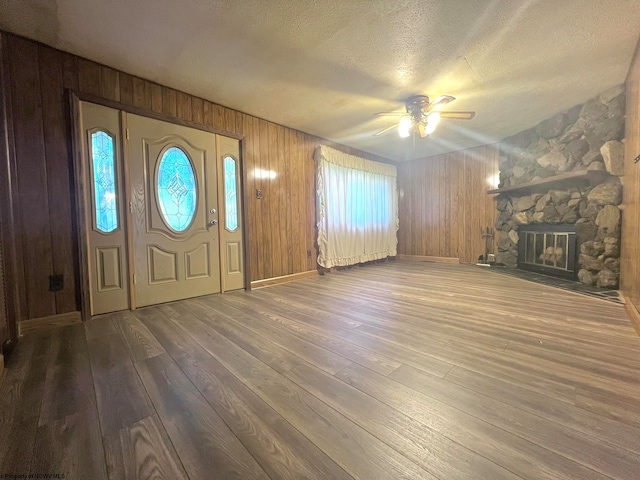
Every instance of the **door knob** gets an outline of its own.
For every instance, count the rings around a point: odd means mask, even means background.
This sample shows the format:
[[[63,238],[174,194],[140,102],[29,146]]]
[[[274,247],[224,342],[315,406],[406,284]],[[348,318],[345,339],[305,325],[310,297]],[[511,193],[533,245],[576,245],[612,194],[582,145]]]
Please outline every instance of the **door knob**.
[[[214,226],[218,224],[218,221],[214,219],[210,221],[209,224],[210,226]]]

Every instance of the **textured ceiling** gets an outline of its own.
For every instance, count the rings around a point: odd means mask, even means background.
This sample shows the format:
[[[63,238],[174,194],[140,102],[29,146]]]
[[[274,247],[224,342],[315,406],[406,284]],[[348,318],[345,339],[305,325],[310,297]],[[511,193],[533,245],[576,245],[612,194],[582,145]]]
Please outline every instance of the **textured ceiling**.
[[[640,31],[640,0],[106,0],[0,0],[0,27],[47,44],[266,119],[392,159],[404,160],[490,143],[520,131],[624,81]],[[373,134],[393,122],[393,118],[373,118],[375,112],[402,109],[404,100],[413,94],[452,95],[458,99],[442,110],[476,110],[476,118],[470,121],[443,121],[430,139],[400,139],[395,131],[374,139]]]

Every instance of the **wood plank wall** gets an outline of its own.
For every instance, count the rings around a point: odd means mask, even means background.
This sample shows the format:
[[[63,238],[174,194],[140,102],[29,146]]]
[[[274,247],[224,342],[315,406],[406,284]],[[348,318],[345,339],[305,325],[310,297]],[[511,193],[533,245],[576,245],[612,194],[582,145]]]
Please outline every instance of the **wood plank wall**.
[[[7,247],[14,244],[14,232],[11,227],[12,211],[12,199],[11,195],[12,173],[9,167],[9,159],[11,155],[9,140],[9,125],[7,121],[7,112],[9,107],[5,90],[2,86],[5,72],[2,61],[6,47],[0,36],[0,356],[2,352],[2,346],[7,340],[16,341],[17,334],[14,309],[16,292],[13,282],[6,280],[14,278],[13,273],[15,269],[15,255],[11,255],[11,249]]]
[[[640,153],[640,40],[639,42],[626,80],[626,108],[625,159],[623,183],[624,188],[621,251],[621,288],[632,303],[640,311],[640,167],[640,163],[635,164],[634,160]]]
[[[497,213],[494,196],[487,195],[486,191],[491,188],[491,178],[498,174],[499,153],[497,145],[489,145],[421,159],[398,165],[399,210],[400,224],[398,254],[460,258],[461,262],[475,263],[484,250],[484,242],[481,236],[481,228],[494,226]]]
[[[4,261],[2,239],[0,236],[0,355],[2,355],[2,346],[5,341],[9,339],[9,327],[5,296],[5,290]],[[0,380],[2,377],[2,367],[0,364]],[[2,219],[0,217],[0,224]]]
[[[6,305],[5,266],[4,268],[5,260],[3,244],[4,233],[7,229],[7,224],[5,219],[7,214],[8,201],[7,194],[9,190],[7,183],[8,174],[8,157],[6,127],[6,120],[4,94],[4,90],[0,87],[0,194],[0,357],[2,354],[2,346],[5,341],[9,339],[9,326]],[[2,69],[1,64],[3,45],[0,38],[0,80],[2,77]],[[0,378],[2,378],[2,371],[0,370]],[[3,368],[0,364],[0,369]]]
[[[6,84],[9,90],[17,174],[14,206],[17,260],[22,265],[13,281],[19,286],[20,321],[78,310],[78,249],[76,240],[70,133],[65,88],[71,90],[168,116],[183,121],[243,136],[245,140],[244,168],[247,173],[245,194],[248,210],[248,237],[252,280],[259,280],[316,269],[315,224],[315,167],[313,152],[316,146],[323,143],[348,153],[379,161],[383,159],[260,119],[37,43],[2,31],[2,42],[6,47],[3,58],[7,73]],[[64,274],[64,289],[56,293],[49,293],[48,276],[52,274]],[[256,200],[256,189],[262,189],[263,199]],[[276,173],[271,175],[255,175],[256,170]]]

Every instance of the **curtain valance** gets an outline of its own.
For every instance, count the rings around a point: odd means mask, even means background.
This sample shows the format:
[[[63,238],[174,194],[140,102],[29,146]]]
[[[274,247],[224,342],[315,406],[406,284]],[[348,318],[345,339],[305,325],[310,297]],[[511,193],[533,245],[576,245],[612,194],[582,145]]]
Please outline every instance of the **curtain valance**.
[[[324,145],[316,147],[315,156],[316,161],[323,159],[328,162],[343,167],[386,176],[397,178],[397,171],[396,166],[379,162],[371,161],[363,158],[348,154]]]

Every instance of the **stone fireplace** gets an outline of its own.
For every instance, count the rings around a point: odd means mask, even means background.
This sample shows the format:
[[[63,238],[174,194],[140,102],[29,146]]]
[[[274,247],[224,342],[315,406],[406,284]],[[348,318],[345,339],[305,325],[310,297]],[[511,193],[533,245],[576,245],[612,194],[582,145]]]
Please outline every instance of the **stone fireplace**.
[[[604,288],[618,288],[620,265],[620,238],[622,187],[619,177],[623,175],[624,138],[624,116],[625,98],[623,86],[606,91],[595,98],[542,122],[535,127],[503,140],[500,145],[500,186],[490,193],[497,193],[497,262],[504,265],[567,278],[573,278],[587,284]]]

